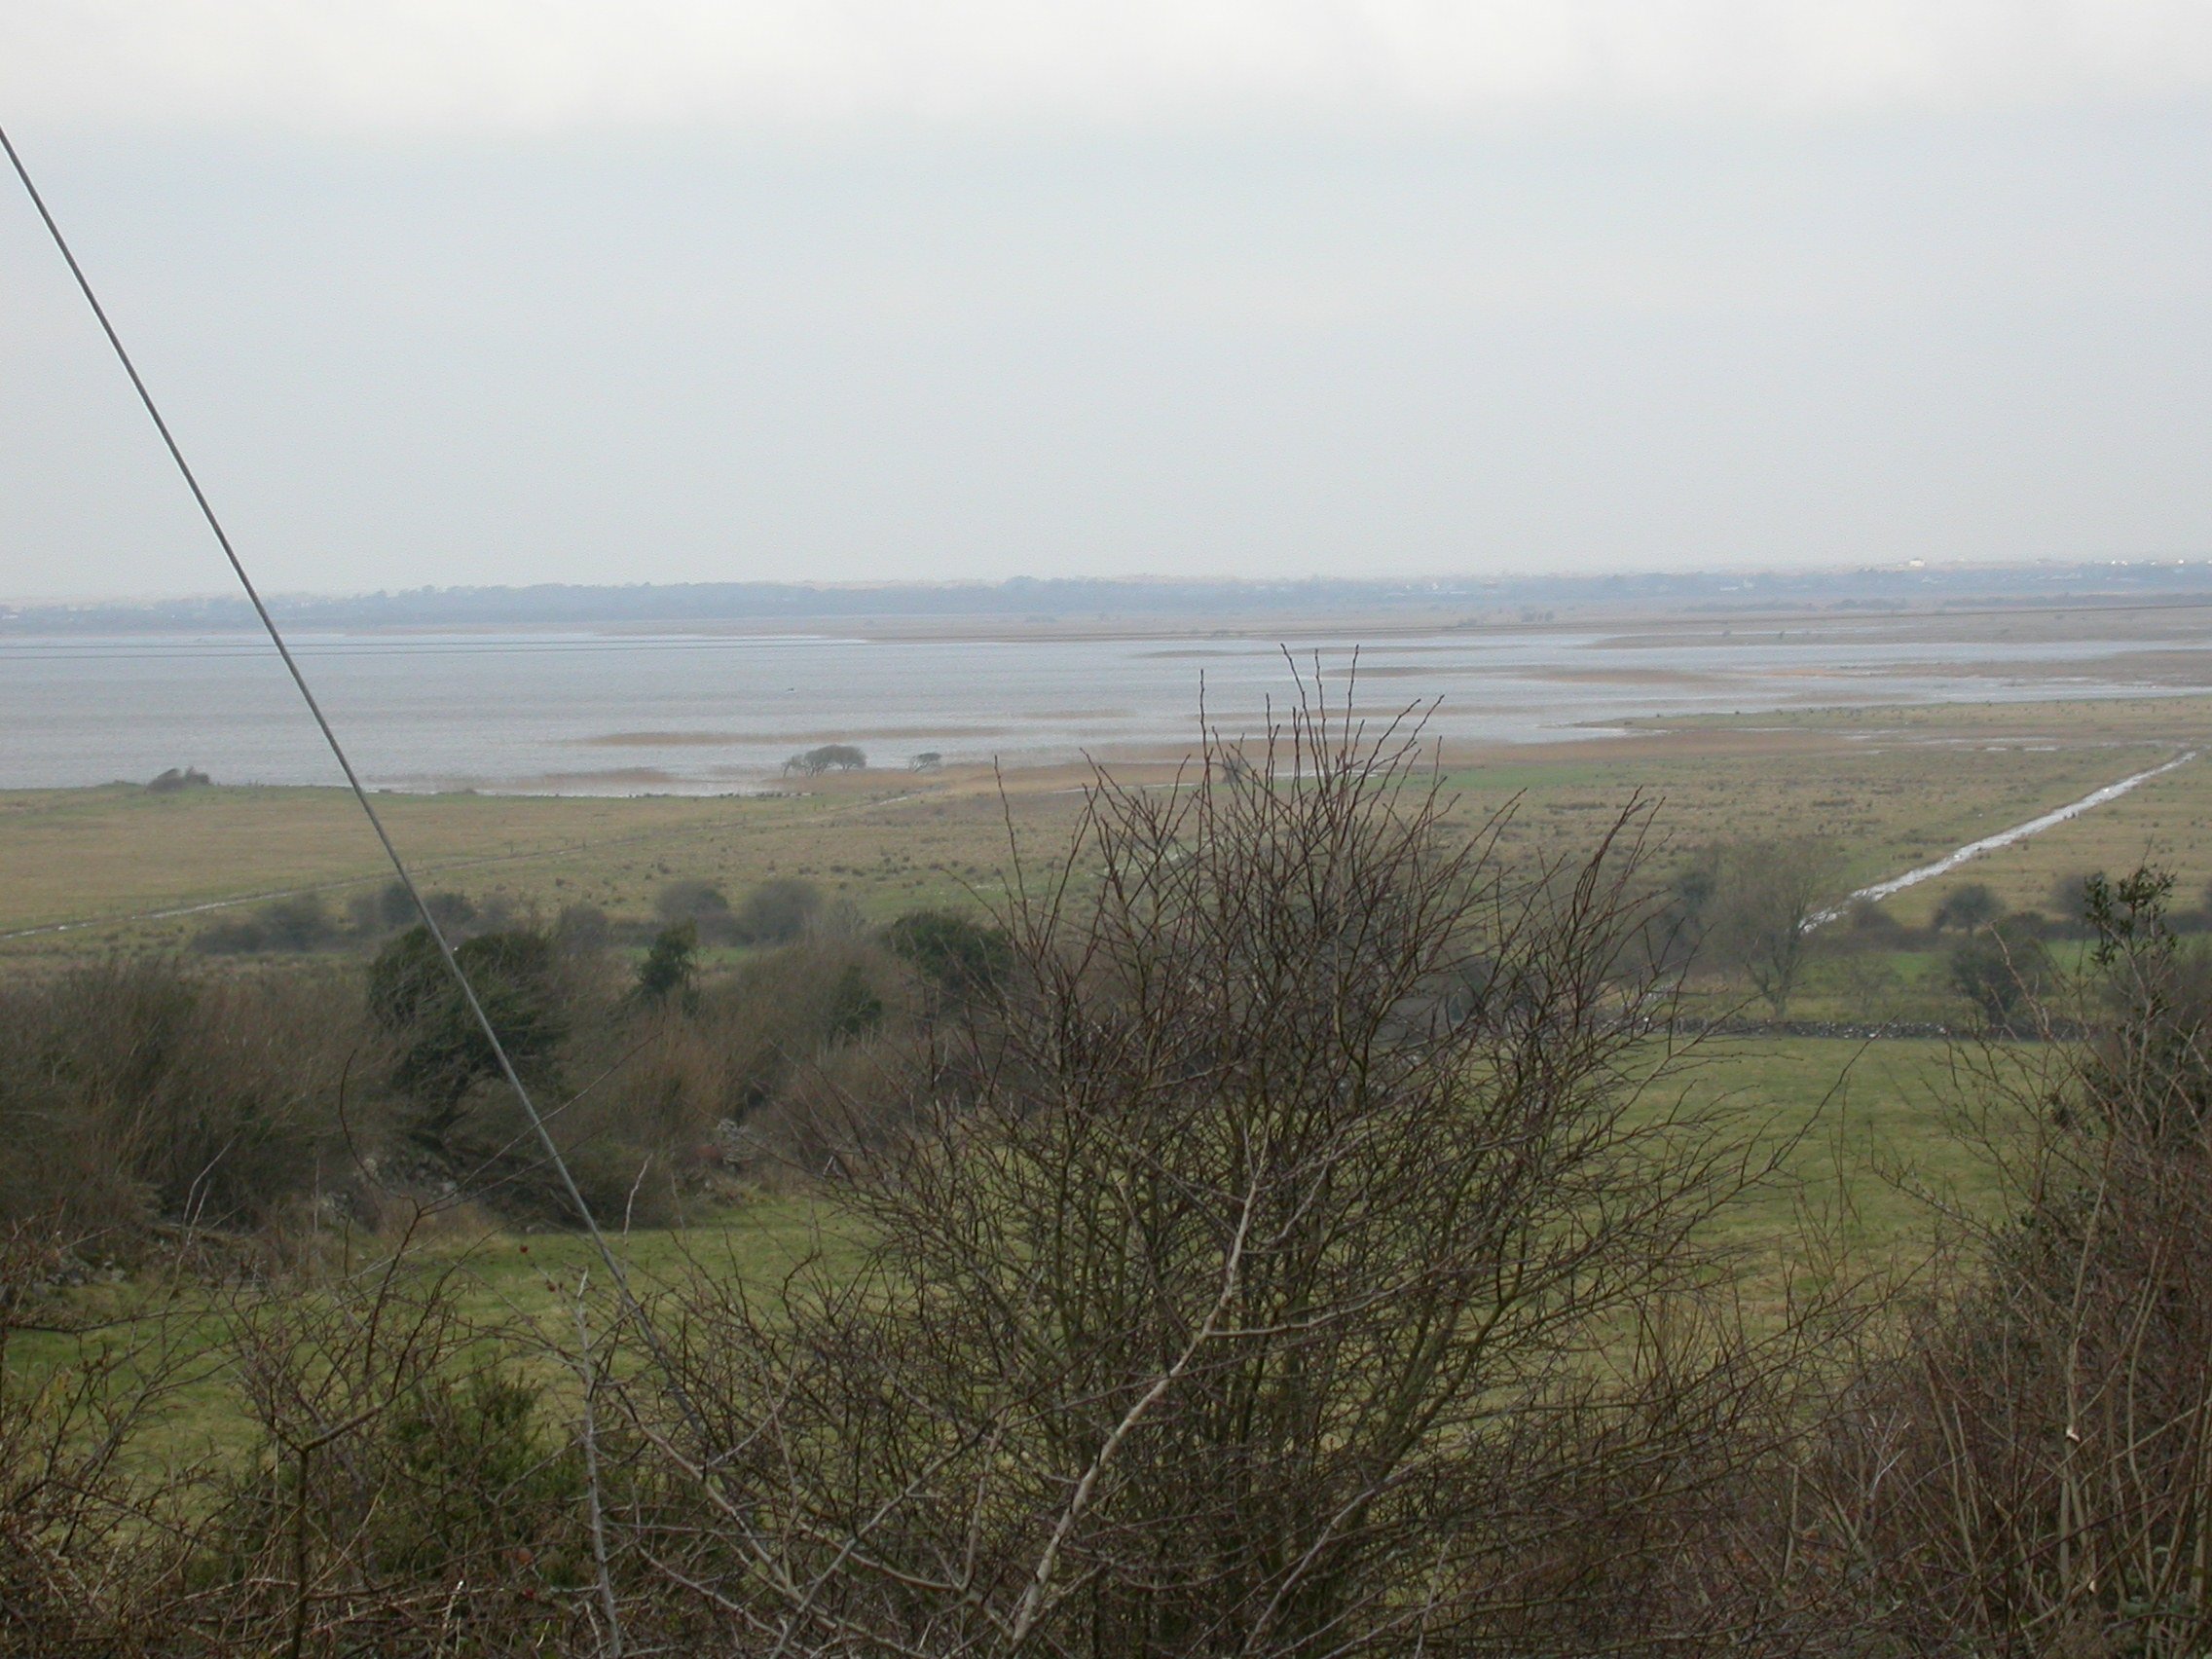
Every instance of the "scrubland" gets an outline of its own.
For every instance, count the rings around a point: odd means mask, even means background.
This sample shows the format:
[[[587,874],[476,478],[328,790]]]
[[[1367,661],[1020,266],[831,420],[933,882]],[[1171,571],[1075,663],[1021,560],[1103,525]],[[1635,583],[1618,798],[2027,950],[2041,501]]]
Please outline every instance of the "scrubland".
[[[1416,734],[1303,711],[1263,748],[1063,776],[834,777],[783,796],[697,800],[384,797],[612,1255],[580,1230],[553,1159],[331,792],[113,789],[0,800],[6,977],[0,987],[0,1214],[12,1232],[0,1293],[0,1647],[29,1652],[2192,1654],[2212,1639],[2205,1014],[2206,768],[2187,766],[2117,804],[1806,936],[1802,911],[2192,747],[2194,705],[2150,700],[2094,706],[1761,715],[1435,764]]]

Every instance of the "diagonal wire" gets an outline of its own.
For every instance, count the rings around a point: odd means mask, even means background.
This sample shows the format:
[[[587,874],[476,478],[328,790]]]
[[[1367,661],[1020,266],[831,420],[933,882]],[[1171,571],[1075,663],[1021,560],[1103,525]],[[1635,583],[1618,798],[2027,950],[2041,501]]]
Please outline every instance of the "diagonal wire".
[[[684,1391],[657,1333],[631,1289],[624,1268],[594,1217],[531,1093],[359,778],[341,742],[112,322],[5,129],[0,127],[0,144],[99,325],[306,705],[466,1004],[467,1010],[493,1051],[502,1077],[521,1105],[570,1202],[608,1268],[626,1314],[637,1322],[687,1423],[705,1444],[704,1424]]]

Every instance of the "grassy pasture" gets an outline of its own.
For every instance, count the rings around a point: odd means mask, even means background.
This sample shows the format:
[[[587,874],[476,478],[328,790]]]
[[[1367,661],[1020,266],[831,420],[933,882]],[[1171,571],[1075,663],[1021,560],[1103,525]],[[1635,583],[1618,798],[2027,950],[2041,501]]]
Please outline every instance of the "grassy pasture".
[[[1821,792],[1863,803],[1856,822],[1830,830],[1812,794],[1818,779],[1730,780],[1748,801],[1765,795],[1819,831],[1842,833],[1852,840],[1852,876],[1869,881],[1934,860],[1955,846],[1992,834],[2187,751],[2206,749],[2204,756],[2096,809],[1897,896],[1887,905],[1906,926],[1923,926],[1948,892],[1967,882],[1986,882],[2008,907],[2051,909],[2057,881],[2091,870],[2124,870],[2148,860],[2177,873],[2177,906],[2194,908],[2212,873],[2212,717],[2200,697],[2030,703],[1899,709],[1790,711],[1731,721],[1681,721],[1679,733],[1769,730],[1778,741],[1803,744],[1825,736],[1859,757],[1839,756],[1825,775],[1836,787]],[[1725,756],[1716,759],[1715,784],[1727,774]]]
[[[1006,825],[996,794],[953,782],[914,795],[884,780],[844,781],[801,794],[718,798],[386,795],[378,807],[424,885],[551,916],[570,903],[592,903],[619,916],[646,916],[661,885],[683,876],[716,880],[734,894],[769,876],[797,875],[875,915],[958,900],[970,887],[991,889],[1005,862]],[[317,888],[342,916],[348,900],[390,879],[380,850],[350,795],[332,789],[217,787],[157,796],[129,787],[0,793],[0,862],[11,873],[0,894],[1,949],[17,958],[64,959],[112,945],[157,949],[184,944],[211,914],[148,915],[196,905],[245,904],[272,894]],[[1025,827],[1050,830],[1073,816],[1074,797],[1032,790],[1018,796]],[[23,932],[82,921],[96,925],[53,932]]]
[[[1953,1051],[1936,1041],[1710,1040],[1683,1073],[1651,1094],[1653,1108],[1676,1096],[1743,1115],[1739,1125],[1759,1149],[1783,1149],[1781,1170],[1743,1198],[1718,1225],[1744,1249],[1754,1299],[1776,1290],[1812,1226],[1855,1252],[1862,1264],[1910,1266],[1936,1228],[1940,1207],[1986,1209],[1998,1199],[1998,1181],[1979,1150],[1953,1134],[1951,1113],[1967,1081],[1953,1072]],[[107,1322],[84,1338],[18,1335],[6,1357],[17,1386],[74,1357],[81,1343],[126,1354],[133,1342],[158,1340],[193,1355],[192,1377],[142,1451],[174,1460],[240,1453],[252,1442],[236,1377],[222,1353],[225,1292],[151,1274],[67,1293],[73,1312]],[[571,1384],[551,1353],[573,1341],[572,1306],[580,1274],[602,1284],[605,1271],[587,1240],[573,1234],[508,1232],[465,1206],[426,1224],[415,1247],[422,1271],[451,1270],[463,1321],[483,1329],[535,1329],[549,1345],[537,1375],[558,1396]],[[803,1262],[816,1258],[830,1273],[857,1258],[861,1243],[836,1211],[833,1196],[763,1193],[669,1230],[632,1232],[615,1245],[641,1294],[694,1269],[772,1289]],[[312,1272],[373,1275],[387,1257],[387,1239],[328,1239]]]
[[[1653,805],[1661,848],[1779,832],[1829,834],[1844,846],[1850,882],[1872,882],[2039,814],[2194,744],[2205,730],[2202,705],[2190,699],[1803,712],[1736,719],[1669,721],[1626,737],[1492,750],[1446,761],[1445,785],[1461,798],[1454,819],[1469,828],[1512,806],[1503,841],[1509,854],[1557,854],[1587,845],[1632,797]],[[1002,890],[1009,819],[1024,845],[1048,856],[1065,844],[1084,774],[1071,767],[1010,774],[1004,793],[989,772],[870,773],[810,782],[802,792],[747,797],[382,795],[379,808],[428,885],[549,916],[570,903],[593,903],[621,919],[647,916],[659,886],[681,877],[712,879],[733,895],[769,876],[799,875],[873,918]],[[217,787],[158,795],[126,785],[90,790],[0,793],[0,959],[55,961],[109,947],[163,948],[185,944],[210,914],[150,915],[196,905],[246,904],[268,894],[319,887],[335,908],[387,879],[377,845],[349,797],[335,789]],[[2157,857],[2178,871],[2186,903],[2212,874],[2212,760],[2183,768],[2112,804],[1945,878],[1989,881],[2010,904],[2045,904],[2059,875]],[[1947,886],[1934,881],[1892,901],[1901,920],[1920,923]],[[1146,783],[1172,777],[1168,765],[1132,760],[1119,774]]]

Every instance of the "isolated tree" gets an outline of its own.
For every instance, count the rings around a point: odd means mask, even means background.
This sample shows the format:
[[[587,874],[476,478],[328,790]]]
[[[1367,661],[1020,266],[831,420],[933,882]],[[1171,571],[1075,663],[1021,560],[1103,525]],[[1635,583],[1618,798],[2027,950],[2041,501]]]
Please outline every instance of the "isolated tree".
[[[647,1006],[660,1006],[674,1001],[678,1006],[688,1006],[695,998],[694,986],[698,937],[696,923],[686,919],[664,928],[655,937],[638,970],[635,986],[636,1000]]]
[[[1717,843],[1696,849],[1675,868],[1660,888],[1661,900],[1654,926],[1647,930],[1654,955],[1679,968],[1685,966],[1703,953],[1715,917],[1715,903],[1721,890],[1724,848]]]
[[[1893,946],[1903,938],[1906,930],[1894,914],[1877,901],[1866,899],[1852,903],[1842,919],[1843,934],[1855,943],[1879,947]]]
[[[2075,872],[2055,877],[2050,890],[2049,904],[2062,925],[2074,927],[2085,926],[2084,916],[2089,885],[2095,877],[2091,872]]]
[[[413,899],[404,883],[393,880],[369,893],[356,894],[349,903],[348,908],[350,921],[357,932],[365,936],[380,936],[410,925],[418,919]]]
[[[1721,850],[1714,896],[1707,903],[1709,944],[1721,962],[1740,968],[1778,1019],[1785,1014],[1812,945],[1808,925],[1838,885],[1840,859],[1834,846],[1815,837],[1739,842]]]
[[[705,879],[685,878],[666,883],[655,897],[655,914],[666,927],[679,927],[689,923],[698,938],[727,940],[738,935],[728,899],[718,885]]]
[[[576,903],[563,906],[555,921],[552,935],[560,948],[571,955],[591,955],[605,949],[612,939],[612,928],[607,913],[600,906],[586,903]]]
[[[1993,890],[1984,883],[1969,882],[1953,890],[1940,902],[1934,914],[1934,925],[1940,930],[1953,929],[1971,932],[1994,921],[2003,913],[2003,906]]]

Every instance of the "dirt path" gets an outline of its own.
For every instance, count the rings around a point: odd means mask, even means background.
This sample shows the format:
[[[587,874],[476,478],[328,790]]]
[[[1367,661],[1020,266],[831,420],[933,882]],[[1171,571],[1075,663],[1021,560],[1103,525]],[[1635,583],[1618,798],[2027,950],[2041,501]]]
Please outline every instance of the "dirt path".
[[[2189,751],[2163,763],[2103,787],[2079,799],[2024,823],[1960,847],[1936,861],[1853,892],[1840,905],[1815,913],[1804,925],[1807,932],[1837,919],[1849,906],[1862,901],[1878,903],[1901,891],[1947,873],[1977,856],[2011,845],[2122,796],[2147,782],[2173,771],[2198,757],[2198,751]]]

